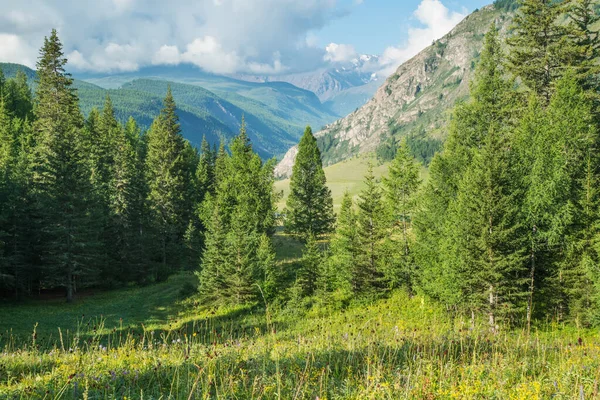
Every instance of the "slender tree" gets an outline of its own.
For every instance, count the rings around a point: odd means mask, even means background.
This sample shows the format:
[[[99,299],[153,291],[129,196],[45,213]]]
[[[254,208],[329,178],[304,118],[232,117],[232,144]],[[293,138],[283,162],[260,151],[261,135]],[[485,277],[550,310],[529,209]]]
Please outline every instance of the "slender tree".
[[[290,182],[290,193],[287,200],[285,225],[286,231],[306,238],[311,234],[318,236],[332,232],[334,220],[333,203],[330,190],[326,185],[326,178],[322,166],[321,154],[318,148],[310,127],[307,127],[300,142]]]
[[[77,95],[72,87],[72,79],[64,71],[66,60],[63,55],[62,46],[54,29],[49,38],[45,38],[38,62],[38,79],[36,93],[35,115],[36,119],[34,127],[37,144],[34,171],[34,181],[40,219],[40,227],[43,237],[42,255],[46,269],[45,278],[54,284],[66,287],[67,301],[72,301],[76,283],[92,282],[97,272],[97,263],[93,262],[97,254],[97,229],[95,223],[92,191],[90,185],[90,173],[86,159],[85,148],[82,132],[82,117],[79,111]]]

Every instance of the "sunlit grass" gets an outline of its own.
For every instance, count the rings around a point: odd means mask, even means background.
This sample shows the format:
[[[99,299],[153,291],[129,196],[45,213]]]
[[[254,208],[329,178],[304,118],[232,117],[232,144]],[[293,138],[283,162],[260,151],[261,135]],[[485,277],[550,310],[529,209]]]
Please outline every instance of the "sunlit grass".
[[[554,398],[597,398],[600,375],[600,341],[596,331],[549,326],[529,335],[519,330],[490,334],[484,325],[472,328],[469,320],[450,317],[447,311],[419,295],[410,299],[403,291],[370,305],[355,304],[343,312],[317,307],[301,315],[285,310],[265,310],[264,304],[218,310],[200,309],[193,299],[177,300],[176,294],[189,276],[182,275],[155,287],[98,295],[93,302],[82,301],[77,305],[87,316],[72,320],[59,314],[27,313],[28,305],[1,308],[1,316],[21,315],[22,323],[0,339],[0,398],[171,398],[175,399],[202,398],[362,399],[407,398],[539,399]],[[120,319],[116,311],[129,302],[146,309]],[[152,315],[159,302],[149,296],[169,293],[163,314]],[[70,305],[56,304],[48,307],[69,311]],[[34,335],[34,322],[39,322]]]

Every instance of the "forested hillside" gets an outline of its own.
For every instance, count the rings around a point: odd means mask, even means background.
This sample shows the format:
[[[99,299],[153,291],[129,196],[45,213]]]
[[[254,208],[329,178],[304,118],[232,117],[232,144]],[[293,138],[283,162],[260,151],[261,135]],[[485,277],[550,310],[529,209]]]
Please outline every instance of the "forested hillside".
[[[166,91],[167,86],[171,86],[174,97],[177,101],[182,133],[194,146],[199,147],[204,136],[211,145],[217,146],[221,140],[228,144],[239,130],[241,118],[245,116],[247,133],[253,141],[256,151],[265,159],[280,155],[300,137],[306,123],[312,123],[319,127],[338,117],[323,106],[314,94],[285,83],[273,83],[268,87],[221,77],[205,82],[192,81],[188,84],[176,83],[180,78],[174,77],[172,81],[157,78],[125,80],[118,88],[105,89],[89,82],[75,79],[74,86],[78,91],[82,111],[86,117],[94,107],[101,108],[107,93],[112,98],[117,120],[123,123],[130,117],[134,118],[143,130],[148,129],[155,117],[159,114],[162,104],[162,97]],[[19,69],[23,70],[27,76],[31,85],[35,84],[35,71],[23,66],[15,64],[0,63],[6,77],[14,77]],[[209,86],[214,92],[202,88]]]

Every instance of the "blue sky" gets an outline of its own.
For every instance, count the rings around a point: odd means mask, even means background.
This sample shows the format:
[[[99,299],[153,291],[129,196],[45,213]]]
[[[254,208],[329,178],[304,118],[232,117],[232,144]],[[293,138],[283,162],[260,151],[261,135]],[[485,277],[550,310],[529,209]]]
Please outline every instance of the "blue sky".
[[[406,41],[409,27],[420,24],[415,20],[413,13],[420,4],[420,0],[366,0],[352,8],[352,12],[337,20],[332,21],[330,25],[323,28],[319,33],[320,44],[325,45],[330,42],[341,43],[352,42],[359,53],[374,54],[381,54],[388,46],[397,44]],[[453,0],[441,2],[452,11],[470,13],[476,9],[490,4],[492,0]]]
[[[469,0],[172,0],[0,0],[0,60],[34,66],[43,38],[53,28],[57,29],[69,61],[69,70],[111,74],[137,70],[148,66],[190,64],[209,72],[228,74],[240,73],[260,75],[279,75],[350,63],[361,54],[379,54],[379,59],[366,67],[370,72],[386,74],[446,33],[474,9],[486,5],[487,1]]]

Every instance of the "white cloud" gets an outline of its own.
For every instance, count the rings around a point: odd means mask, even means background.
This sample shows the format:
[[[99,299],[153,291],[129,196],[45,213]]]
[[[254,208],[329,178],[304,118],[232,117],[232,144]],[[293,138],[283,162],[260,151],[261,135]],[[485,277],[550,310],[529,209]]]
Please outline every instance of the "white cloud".
[[[33,56],[32,58],[33,49],[17,35],[11,34],[4,34],[0,33],[0,62],[12,62],[26,65],[30,67],[34,67],[35,63]]]
[[[191,63],[209,72],[220,73],[233,73],[239,70],[242,60],[235,52],[226,52],[214,36],[207,36],[205,37],[196,39],[187,46],[187,50],[182,55],[180,60]]]
[[[57,29],[70,63],[68,67],[78,71],[94,71],[111,72],[130,71],[149,65],[175,65],[182,62],[191,63],[210,72],[229,73],[275,74],[314,70],[328,64],[345,63],[354,59],[358,56],[352,44],[330,43],[325,49],[319,46],[320,39],[316,36],[321,28],[357,7],[365,7],[365,3],[359,0],[180,0],[170,2],[159,0],[97,0],[93,2],[77,0],[0,0],[0,49],[0,60],[24,63],[30,66],[35,64],[43,39],[53,28]],[[413,17],[421,26],[411,28],[407,40],[400,45],[387,48],[377,68],[389,72],[449,31],[465,14],[450,11],[438,0],[422,0]],[[368,70],[377,70],[370,65]]]
[[[175,65],[179,64],[181,60],[181,56],[177,46],[162,45],[154,55],[152,59],[152,64],[157,65]]]
[[[244,72],[277,73],[282,71],[308,69],[324,63],[325,50],[308,45],[307,39],[311,34],[347,12],[348,8],[343,0],[178,0],[171,2],[160,0],[97,0],[93,2],[77,0],[0,0],[0,33],[6,43],[0,51],[6,61],[35,63],[43,39],[53,28],[57,29],[67,55],[73,55],[69,66],[76,70],[99,71],[128,71],[148,65],[167,64],[171,65],[180,62],[191,62],[212,72]]]
[[[323,58],[327,61],[334,62],[347,62],[355,59],[358,55],[355,49],[352,45],[331,43],[326,47],[326,54]]]
[[[388,47],[380,59],[382,70],[381,75],[389,75],[395,71],[399,65],[413,57],[425,48],[431,45],[432,41],[439,39],[450,31],[461,21],[465,18],[466,13],[462,13],[450,11],[440,0],[422,0],[416,11],[412,15],[425,27],[419,28],[409,28],[407,41],[402,45]]]

